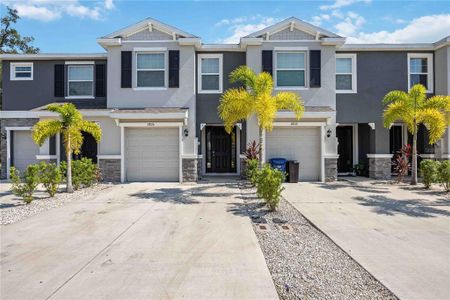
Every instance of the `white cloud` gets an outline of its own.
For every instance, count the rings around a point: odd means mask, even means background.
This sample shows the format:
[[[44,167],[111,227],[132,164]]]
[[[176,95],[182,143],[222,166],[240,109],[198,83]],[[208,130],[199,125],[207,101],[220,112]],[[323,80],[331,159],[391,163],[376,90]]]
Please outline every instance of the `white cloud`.
[[[266,17],[259,15],[253,16],[246,16],[233,19],[223,19],[216,23],[216,26],[229,26],[228,31],[230,31],[230,36],[217,40],[218,43],[222,43],[229,44],[238,43],[241,37],[243,37],[252,33],[263,29],[269,26],[274,24],[280,20],[270,17]]]
[[[311,23],[317,26],[319,26],[321,25],[323,21],[329,21],[331,19],[330,15],[326,14],[320,14],[322,15],[315,16],[312,18]]]
[[[338,9],[344,7],[352,5],[352,4],[360,2],[369,3],[372,1],[370,0],[337,0],[333,3],[329,5],[323,5],[319,7],[322,10]]]
[[[96,20],[103,19],[105,12],[114,8],[113,0],[96,0],[89,3],[92,5],[84,5],[78,0],[63,0],[65,1],[57,0],[2,0],[1,4],[10,6],[18,11],[19,16],[42,21],[52,21],[60,18],[66,15],[82,18],[87,18]]]
[[[361,16],[356,13],[352,12],[348,12],[346,16],[342,18],[344,19],[343,20],[335,25],[334,26],[337,31],[337,34],[343,36],[351,36],[355,34],[361,27],[365,22],[365,19]]]
[[[392,31],[381,31],[368,33],[364,32],[357,32],[348,36],[347,41],[350,43],[403,43],[426,42],[434,42],[443,38],[446,36],[450,35],[450,14],[442,14],[438,15],[434,15],[424,16],[414,19],[403,28]]]

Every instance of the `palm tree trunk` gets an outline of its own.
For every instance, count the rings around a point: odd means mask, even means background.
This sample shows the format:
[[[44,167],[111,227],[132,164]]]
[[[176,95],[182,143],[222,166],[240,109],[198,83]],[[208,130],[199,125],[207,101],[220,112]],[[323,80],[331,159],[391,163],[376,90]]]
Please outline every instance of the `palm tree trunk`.
[[[417,129],[416,129],[413,135],[412,157],[412,170],[411,185],[417,185]]]
[[[259,168],[262,168],[263,164],[263,134],[263,130],[260,126],[259,129]]]
[[[70,136],[67,140],[66,150],[67,168],[67,176],[66,189],[67,193],[73,193],[72,178],[72,171],[71,166],[72,156],[72,152],[70,146]]]

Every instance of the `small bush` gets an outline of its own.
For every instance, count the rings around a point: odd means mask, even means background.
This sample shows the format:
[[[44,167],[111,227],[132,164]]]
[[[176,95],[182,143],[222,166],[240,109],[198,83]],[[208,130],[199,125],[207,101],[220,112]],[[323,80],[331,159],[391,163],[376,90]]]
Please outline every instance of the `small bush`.
[[[13,194],[22,198],[26,204],[32,203],[33,198],[33,194],[37,187],[39,183],[39,167],[36,163],[28,166],[23,175],[23,179],[20,177],[20,173],[16,168],[12,167],[10,169],[10,176],[12,183],[12,190]]]
[[[438,182],[438,171],[440,163],[438,161],[432,160],[427,160],[429,159],[421,161],[419,171],[422,178],[422,181],[425,186],[426,189],[430,188],[431,184],[434,183]]]
[[[272,168],[269,164],[265,164],[263,168],[258,172],[257,183],[257,195],[264,200],[271,211],[276,210],[281,198],[281,193],[283,190],[282,184],[286,177],[284,173],[276,169]]]
[[[408,144],[404,145],[403,145],[402,149],[395,155],[393,163],[394,169],[394,171],[397,175],[397,182],[400,183],[404,180],[403,179],[408,173],[411,169],[410,161],[409,160],[411,156],[411,146]]]
[[[438,180],[448,193],[450,190],[450,162],[449,160],[445,160],[440,163],[438,169]]]
[[[75,190],[79,189],[82,187],[90,187],[99,180],[100,173],[96,164],[91,161],[93,160],[86,158],[82,158],[79,160],[72,160],[72,183]],[[66,177],[67,169],[67,162],[61,162],[60,167],[64,178]]]
[[[39,165],[39,173],[40,181],[44,186],[48,194],[52,197],[56,194],[58,187],[61,182],[63,177],[60,168],[58,167],[53,163],[49,163],[41,162]]]
[[[258,172],[259,162],[257,159],[250,159],[246,161],[246,176],[252,185],[256,185],[258,176]]]

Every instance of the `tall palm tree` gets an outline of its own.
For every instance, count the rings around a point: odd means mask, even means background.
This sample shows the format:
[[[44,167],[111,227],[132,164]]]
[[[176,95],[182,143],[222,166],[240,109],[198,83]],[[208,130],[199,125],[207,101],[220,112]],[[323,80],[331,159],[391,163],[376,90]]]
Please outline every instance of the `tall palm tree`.
[[[48,111],[59,113],[59,119],[40,120],[33,128],[33,141],[40,146],[49,138],[59,133],[62,134],[64,143],[67,161],[67,193],[73,193],[71,164],[72,158],[72,153],[78,154],[83,143],[83,139],[82,132],[86,132],[92,135],[97,142],[100,141],[102,133],[99,125],[90,121],[84,120],[82,114],[78,111],[74,105],[70,103],[64,104],[52,104],[47,107]]]
[[[434,144],[441,138],[445,132],[446,128],[450,123],[450,97],[437,95],[426,99],[426,89],[422,84],[417,84],[412,87],[408,93],[396,90],[388,93],[384,96],[383,101],[385,108],[383,115],[385,128],[389,128],[394,121],[401,120],[406,124],[409,132],[413,135],[412,156],[412,172],[411,185],[417,185],[417,134],[419,124],[424,124],[429,133],[429,143]]]
[[[263,130],[271,131],[273,127],[273,122],[278,110],[289,110],[295,113],[297,120],[301,118],[304,112],[304,105],[300,98],[297,94],[290,92],[281,92],[273,96],[273,81],[272,77],[269,73],[265,72],[257,74],[247,66],[241,66],[231,72],[229,77],[231,83],[240,82],[246,87],[228,89],[222,96],[218,107],[219,115],[223,121],[227,132],[230,133],[237,122],[244,121],[253,115],[256,115],[259,127],[259,144],[260,166],[262,163],[262,148]]]

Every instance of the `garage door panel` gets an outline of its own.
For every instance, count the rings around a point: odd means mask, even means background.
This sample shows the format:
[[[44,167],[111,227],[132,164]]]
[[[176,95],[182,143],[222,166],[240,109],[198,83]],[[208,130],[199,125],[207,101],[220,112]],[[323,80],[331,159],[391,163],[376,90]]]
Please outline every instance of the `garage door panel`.
[[[320,163],[321,155],[320,151],[321,147],[320,142],[320,127],[307,128],[303,127],[301,128],[274,128],[273,131],[267,133],[266,150],[266,154],[267,160],[277,157],[285,158],[288,160],[298,160],[300,165],[299,180],[316,181],[320,179]]]
[[[130,128],[126,130],[126,176],[128,181],[179,181],[179,128]]]
[[[13,152],[14,150],[13,159],[13,164],[23,175],[23,173],[28,165],[37,163],[38,161],[35,156],[39,154],[39,148],[32,139],[31,131],[27,130],[23,131],[22,130],[18,131],[13,131]]]

